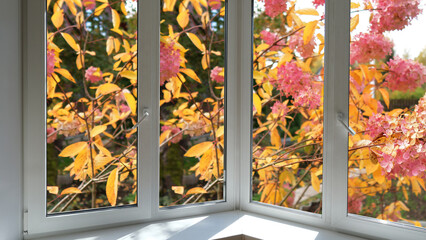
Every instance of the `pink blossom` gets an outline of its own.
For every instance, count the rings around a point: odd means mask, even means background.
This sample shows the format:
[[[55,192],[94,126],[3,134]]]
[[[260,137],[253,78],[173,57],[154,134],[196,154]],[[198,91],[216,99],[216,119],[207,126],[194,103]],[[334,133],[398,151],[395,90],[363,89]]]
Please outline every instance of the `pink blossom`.
[[[271,108],[273,114],[277,114],[281,119],[281,121],[285,122],[285,117],[289,111],[289,110],[286,104],[282,103],[278,101],[277,100]]]
[[[297,66],[296,62],[293,61],[279,67],[278,68],[277,81],[275,82],[277,89],[281,91],[287,97],[292,96],[294,100],[293,105],[300,107],[309,107],[310,109],[314,109],[320,106],[321,101],[320,88],[313,82],[315,81],[314,77],[308,73],[303,72],[301,68]]]
[[[91,10],[95,9],[96,5],[96,0],[83,0],[83,5],[84,5],[86,9]]]
[[[182,138],[182,133],[178,134],[179,135],[173,136],[176,134],[180,132],[181,130],[181,129],[177,127],[164,125],[164,126],[161,127],[161,131],[163,132],[169,130],[171,130],[171,133],[169,137],[170,137],[174,136],[170,141],[173,143],[179,143]]]
[[[267,44],[271,46],[274,45],[276,45],[270,48],[271,51],[276,51],[281,49],[285,44],[284,40],[277,41],[281,38],[276,34],[268,31],[264,30],[260,32],[261,38],[266,44]]]
[[[372,139],[374,139],[385,132],[387,128],[389,128],[390,124],[389,126],[390,117],[387,115],[377,114],[373,114],[369,119],[366,126],[366,133],[371,136]]]
[[[413,90],[426,82],[426,67],[420,63],[410,60],[402,59],[396,56],[396,58],[389,60],[388,64],[389,68],[389,72],[386,77],[386,81],[387,81],[386,85],[389,89],[402,91]]]
[[[281,14],[287,10],[287,0],[261,0],[265,2],[265,13],[272,18],[273,18]]]
[[[382,34],[372,33],[360,33],[354,37],[354,41],[351,44],[350,64],[354,64],[355,62],[362,63],[368,63],[375,59],[379,60],[384,58],[392,53],[392,49],[394,45],[393,42],[386,38]]]
[[[371,20],[371,25],[370,27],[372,31],[380,33],[387,31],[398,30],[402,30],[406,26],[410,24],[411,20],[417,17],[422,11],[419,7],[420,3],[420,0],[373,0],[375,7],[374,14]]]
[[[131,110],[129,106],[125,104],[121,104],[119,107],[120,112],[122,113],[126,113],[130,111],[131,111]]]
[[[318,8],[320,6],[325,5],[325,0],[313,0],[313,6],[314,4],[315,8]]]
[[[315,37],[312,37],[309,43],[305,45],[304,43],[303,36],[303,31],[298,31],[298,32],[292,35],[289,40],[289,47],[294,50],[297,50],[303,58],[311,57],[313,53],[315,46]]]
[[[161,42],[160,47],[160,84],[163,85],[165,81],[176,75],[179,71],[180,63],[181,63],[180,54],[180,50],[174,48],[174,42],[167,43]]]
[[[224,68],[216,66],[211,72],[210,76],[212,80],[217,82],[218,83],[222,83],[224,82],[224,78],[223,74],[220,73],[224,70],[222,69]]]
[[[90,66],[86,71],[85,76],[86,80],[92,82],[90,83],[95,83],[100,81],[103,80],[102,74],[103,75],[102,71],[99,70],[101,69],[96,67]]]
[[[221,8],[221,0],[208,0],[208,5],[212,8],[210,9],[217,10]]]
[[[360,214],[358,213],[362,210],[363,202],[363,201],[366,197],[364,195],[360,194],[353,194],[352,196],[348,196],[348,212],[351,213],[356,214]]]
[[[47,49],[46,64],[46,70],[47,76],[51,76],[54,71],[54,68],[56,63],[55,54],[53,49],[49,49],[48,51]]]
[[[54,142],[56,140],[57,136],[57,131],[52,127],[48,127],[46,130],[47,134],[47,138],[46,142],[49,144]]]

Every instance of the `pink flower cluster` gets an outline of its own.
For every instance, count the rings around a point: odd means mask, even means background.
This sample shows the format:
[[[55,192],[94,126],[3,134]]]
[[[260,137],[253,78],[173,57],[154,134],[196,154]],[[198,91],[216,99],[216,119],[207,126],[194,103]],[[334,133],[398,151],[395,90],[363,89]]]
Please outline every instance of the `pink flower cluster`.
[[[367,124],[366,131],[374,140],[377,137],[384,137],[386,141],[384,146],[379,149],[374,151],[381,157],[379,160],[380,165],[389,176],[401,175],[402,176],[426,176],[426,144],[425,140],[426,134],[426,95],[419,102],[412,113],[408,113],[398,117],[385,116],[378,114],[371,116]]]
[[[167,43],[161,42],[160,47],[160,84],[163,85],[165,81],[176,75],[179,71],[180,63],[181,63],[180,54],[180,50],[174,48],[174,42]]]
[[[303,36],[303,31],[298,31],[298,32],[292,35],[289,40],[289,47],[294,50],[297,50],[303,58],[311,57],[313,53],[315,46],[315,37],[312,37],[309,43],[305,45],[304,43]]]
[[[164,126],[161,127],[161,131],[163,132],[168,130],[172,130],[171,131],[170,137],[171,137],[181,131],[180,128],[177,127],[164,125]],[[182,134],[183,133],[179,134],[174,137],[170,140],[173,143],[178,143],[182,138]]]
[[[416,62],[412,60],[402,59],[396,56],[396,58],[389,60],[388,64],[389,68],[389,72],[386,77],[386,85],[389,89],[394,90],[398,90],[402,91],[413,90],[426,82],[426,67],[420,63]]]
[[[261,0],[265,2],[265,13],[272,18],[276,17],[277,16],[287,10],[287,0]]]
[[[209,5],[211,9],[216,10],[220,9],[221,7],[221,0],[208,0],[208,5]]]
[[[309,109],[314,109],[320,106],[321,100],[320,90],[314,83],[315,79],[308,73],[303,72],[301,68],[297,66],[297,62],[293,61],[279,67],[278,68],[277,81],[275,82],[277,89],[286,95],[286,97],[292,96],[294,100],[293,104],[298,107],[309,107]]]
[[[55,53],[53,49],[49,49],[47,50],[46,63],[46,70],[47,76],[51,76],[51,75],[54,71],[55,63],[56,65]]]
[[[361,194],[353,194],[352,196],[348,196],[348,212],[350,213],[357,214],[361,211],[363,204],[363,200],[367,197]]]
[[[217,82],[218,83],[223,83],[224,81],[224,76],[221,76],[220,74],[223,70],[223,68],[221,67],[216,66],[216,67],[212,69],[210,76],[212,80]]]
[[[102,74],[103,76],[102,70],[101,72],[100,68],[95,67],[91,66],[86,70],[85,75],[86,80],[92,82],[90,83],[95,83],[100,81],[103,80]]]
[[[370,27],[372,31],[380,33],[387,31],[398,30],[402,30],[405,26],[409,25],[411,20],[417,17],[422,11],[419,7],[420,3],[420,0],[374,0],[376,12],[373,16],[371,20],[371,25]]]
[[[314,4],[315,8],[318,8],[320,6],[325,5],[325,0],[313,0],[313,6]]]
[[[272,107],[271,108],[273,114],[277,114],[281,119],[281,121],[285,122],[285,117],[289,111],[289,110],[286,104],[282,103],[283,102],[276,101]]]
[[[84,5],[86,9],[91,10],[95,9],[96,5],[96,1],[94,0],[83,0],[83,5]]]
[[[274,45],[274,46],[269,49],[272,51],[277,51],[281,49],[285,44],[284,40],[277,41],[281,38],[276,34],[265,30],[264,30],[260,32],[261,38],[266,44],[267,44],[271,46]]]
[[[362,63],[368,63],[375,59],[383,59],[388,55],[392,53],[392,49],[394,45],[392,41],[384,37],[383,34],[373,33],[360,33],[354,37],[354,41],[351,44],[350,60],[350,64],[354,64],[355,62]]]

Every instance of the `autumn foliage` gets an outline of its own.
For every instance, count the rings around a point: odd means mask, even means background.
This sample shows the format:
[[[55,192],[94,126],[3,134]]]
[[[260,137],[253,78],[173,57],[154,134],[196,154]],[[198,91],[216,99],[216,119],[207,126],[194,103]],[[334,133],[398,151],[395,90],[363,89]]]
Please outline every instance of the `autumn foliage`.
[[[71,179],[69,183],[61,184],[48,180],[48,212],[55,212],[136,203],[137,175],[137,87],[137,51],[141,46],[137,46],[136,1],[116,0],[47,0],[46,86],[48,165],[52,162],[54,171]],[[395,43],[387,37],[386,32],[402,30],[423,11],[418,0],[395,1],[361,0],[352,2],[350,75],[349,112],[349,124],[356,134],[349,136],[348,212],[393,221],[404,221],[420,226],[413,212],[425,196],[426,160],[426,97],[421,98],[415,106],[391,108],[392,91],[410,91],[426,84],[426,67],[421,63],[395,55],[393,50]],[[253,71],[253,163],[253,200],[318,213],[322,212],[321,195],[323,158],[324,80],[324,1],[254,0]],[[160,144],[161,180],[160,206],[169,206],[223,199],[225,151],[225,84],[226,80],[225,51],[225,0],[165,0],[161,2],[160,71]],[[359,32],[360,12],[371,12],[368,32]]]

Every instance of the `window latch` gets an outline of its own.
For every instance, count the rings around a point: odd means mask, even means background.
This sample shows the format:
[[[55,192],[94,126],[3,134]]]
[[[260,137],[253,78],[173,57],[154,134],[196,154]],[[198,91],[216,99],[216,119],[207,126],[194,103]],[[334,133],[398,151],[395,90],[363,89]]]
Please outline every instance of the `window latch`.
[[[346,129],[352,136],[356,135],[356,132],[348,125],[346,123],[343,119],[344,119],[344,114],[341,112],[339,112],[337,116],[338,118],[338,120]]]
[[[147,108],[144,108],[142,112],[142,115],[138,122],[129,130],[132,130],[138,127],[139,127],[140,124],[150,115]]]

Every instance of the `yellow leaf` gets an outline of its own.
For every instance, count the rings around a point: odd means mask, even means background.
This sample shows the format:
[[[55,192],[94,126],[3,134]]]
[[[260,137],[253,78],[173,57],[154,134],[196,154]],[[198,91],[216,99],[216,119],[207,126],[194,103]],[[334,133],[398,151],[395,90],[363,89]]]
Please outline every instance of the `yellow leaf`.
[[[101,95],[99,94],[106,95],[113,92],[120,91],[121,89],[121,88],[114,84],[110,83],[106,83],[101,85],[97,88],[96,95],[97,96]]]
[[[74,39],[70,34],[66,33],[61,33],[61,34],[71,48],[72,48],[77,52],[81,51],[79,46],[75,41]]]
[[[181,11],[177,17],[177,19],[176,19],[180,27],[183,29],[188,25],[189,21],[189,12],[186,8],[185,10]]]
[[[101,143],[94,142],[95,146],[105,155],[109,157],[111,157],[111,155],[110,151],[101,145]]]
[[[94,164],[95,170],[99,169],[103,167],[110,162],[115,159],[115,157],[105,156],[97,155],[94,160]]]
[[[122,12],[126,17],[127,15],[127,13],[126,8],[124,2],[122,2],[120,6]]]
[[[303,37],[304,43],[305,45],[309,43],[311,40],[314,34],[316,27],[318,23],[317,19],[316,21],[312,21],[306,24],[305,29],[304,27],[304,32]]]
[[[47,190],[49,193],[57,195],[59,190],[58,186],[47,186]]]
[[[93,138],[103,132],[107,129],[107,126],[103,125],[101,125],[94,127],[90,132],[90,137]]]
[[[192,33],[188,33],[188,32],[186,33],[188,37],[189,37],[192,42],[200,51],[205,52],[206,48],[205,50],[205,45],[203,44],[202,43],[200,39],[194,34]]]
[[[173,191],[177,194],[183,195],[184,193],[184,187],[182,186],[173,186],[171,187]]]
[[[137,79],[137,75],[136,71],[124,70],[126,71],[123,71],[119,74],[123,77],[127,78],[131,80],[135,80]]]
[[[204,188],[198,187],[194,187],[187,191],[186,195],[196,194],[200,194],[207,193],[207,192]]]
[[[382,88],[379,89],[379,90],[385,103],[387,107],[388,109],[389,107],[390,101],[389,97],[389,93],[386,89]]]
[[[118,29],[120,26],[121,21],[120,20],[120,15],[118,13],[115,9],[111,9],[112,13],[112,17],[113,27],[114,29]]]
[[[261,114],[262,112],[262,106],[260,97],[255,93],[253,93],[253,103],[256,109],[258,114]]]
[[[77,176],[82,169],[86,163],[88,159],[88,152],[90,152],[86,149],[82,150],[77,156],[74,161],[74,170]]]
[[[79,70],[83,67],[84,59],[84,55],[82,54],[78,54],[77,58],[76,59],[76,65],[78,70]]]
[[[72,0],[65,0],[66,4],[67,4],[68,8],[74,16],[75,14],[76,16],[77,10],[76,8],[75,5]]]
[[[373,173],[373,178],[380,184],[384,183],[386,179],[385,180],[385,176],[383,176],[381,172],[383,170],[380,168],[376,168],[378,169],[374,172]]]
[[[137,102],[133,96],[130,92],[125,92],[124,95],[127,103],[130,108],[132,113],[135,114],[136,114],[137,106]]]
[[[212,148],[213,143],[211,142],[202,142],[192,147],[186,152],[184,156],[187,157],[198,157],[205,153],[211,146]]]
[[[281,138],[278,131],[276,127],[274,127],[271,131],[271,144],[277,147],[281,147],[282,143],[281,142]]]
[[[180,69],[181,70],[179,71],[184,73],[196,81],[200,83],[202,83],[201,81],[195,72],[191,69],[182,69],[184,68]]]
[[[63,11],[62,9],[60,10],[55,11],[51,18],[51,20],[54,26],[59,29],[62,25],[64,20]]]
[[[113,37],[109,37],[107,40],[106,47],[107,54],[110,55],[114,49],[114,39]]]
[[[54,71],[58,73],[67,79],[74,83],[76,83],[75,79],[72,76],[69,72],[68,70],[60,68],[55,68]]]
[[[352,32],[357,26],[359,22],[359,16],[357,13],[357,15],[352,18],[351,17],[350,24],[350,31]]]
[[[68,194],[78,193],[82,193],[81,190],[75,187],[71,187],[64,189],[61,193],[61,195]]]
[[[111,205],[111,206],[115,206],[116,205],[118,186],[118,171],[116,167],[114,170],[112,170],[108,178],[106,186],[106,193],[108,201]]]
[[[95,9],[94,14],[95,16],[99,16],[104,10],[108,5],[108,3],[105,3],[101,5]]]
[[[311,173],[311,183],[315,191],[320,192],[320,181],[318,177],[312,172]]]
[[[68,146],[64,149],[63,149],[59,155],[61,157],[71,157],[76,155],[82,151],[86,146],[87,148],[87,142],[77,142]]]
[[[319,16],[319,14],[315,9],[309,8],[304,8],[306,9],[301,9],[294,12],[301,15],[310,15]]]
[[[202,67],[204,70],[208,68],[206,67],[208,67],[210,63],[210,59],[209,54],[204,54],[202,58]]]

